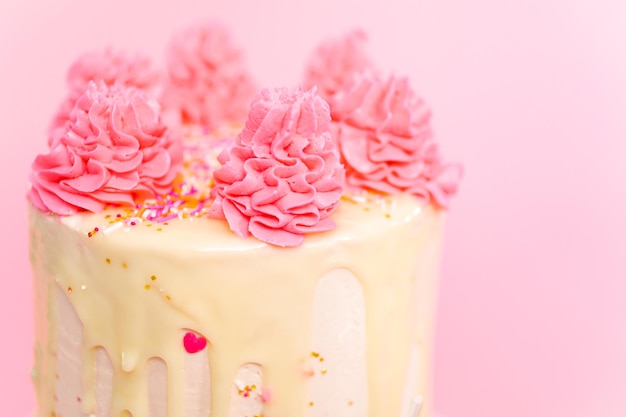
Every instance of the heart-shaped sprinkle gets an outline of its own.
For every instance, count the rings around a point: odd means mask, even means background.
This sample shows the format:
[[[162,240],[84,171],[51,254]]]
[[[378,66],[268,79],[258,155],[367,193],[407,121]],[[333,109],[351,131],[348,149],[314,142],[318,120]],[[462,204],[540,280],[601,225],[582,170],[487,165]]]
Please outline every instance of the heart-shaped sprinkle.
[[[207,341],[204,337],[193,332],[187,332],[184,337],[183,340],[184,347],[187,352],[193,354],[202,351],[206,347]]]

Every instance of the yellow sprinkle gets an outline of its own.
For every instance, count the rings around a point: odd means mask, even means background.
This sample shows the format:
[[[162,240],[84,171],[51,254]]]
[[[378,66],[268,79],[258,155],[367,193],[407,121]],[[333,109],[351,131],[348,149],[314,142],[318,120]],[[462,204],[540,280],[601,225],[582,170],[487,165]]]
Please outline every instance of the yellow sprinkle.
[[[151,223],[147,223],[146,226],[147,227],[152,227],[152,224]]]
[[[162,228],[158,227],[160,228],[157,228],[157,231],[160,231],[158,232],[162,231]]]
[[[256,385],[253,384],[250,388],[253,390],[256,390]]]
[[[147,290],[150,290],[151,286],[148,284],[146,284],[144,288]]]
[[[127,264],[124,262],[122,262],[122,266],[123,268],[127,268]]]
[[[107,264],[110,264],[111,263],[111,259],[109,258],[107,258],[105,259]]]
[[[312,401],[310,402],[309,403],[309,407],[312,407],[314,404],[314,402]]]
[[[311,356],[316,358],[320,356],[321,355],[317,352],[311,352]]]
[[[327,369],[326,368],[322,368],[324,369],[321,369],[321,374],[323,375],[327,373]]]
[[[109,215],[108,213],[107,216],[106,214],[104,218],[107,219],[111,217],[110,213]]]
[[[348,403],[349,406],[352,406],[353,405],[353,401],[351,399]]]
[[[387,218],[391,218],[391,215],[388,213],[386,213],[385,216]]]
[[[152,275],[151,278],[152,282],[153,281],[157,279],[155,275]]]
[[[319,359],[320,362],[323,362],[324,360],[323,356],[322,358],[321,356]]]
[[[169,301],[171,301],[171,297],[168,295],[166,295],[166,299]]]

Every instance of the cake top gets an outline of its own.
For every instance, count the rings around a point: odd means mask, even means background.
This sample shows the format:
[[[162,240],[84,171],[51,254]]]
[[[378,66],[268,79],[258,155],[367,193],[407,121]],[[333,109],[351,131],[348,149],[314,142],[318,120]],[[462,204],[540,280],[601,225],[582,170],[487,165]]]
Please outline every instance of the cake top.
[[[343,198],[365,195],[370,197],[401,194],[411,195],[421,204],[446,209],[462,175],[460,165],[443,162],[430,126],[430,110],[404,77],[380,73],[365,52],[365,35],[360,30],[322,44],[312,54],[300,89],[277,88],[258,89],[245,67],[242,53],[222,23],[210,22],[185,29],[175,36],[168,49],[168,69],[160,75],[143,55],[132,56],[112,49],[83,55],[71,66],[68,75],[68,92],[50,126],[47,152],[37,156],[33,162],[28,195],[33,205],[41,211],[63,216],[99,212],[111,207],[127,209],[121,221],[133,222],[150,221],[162,222],[178,218],[206,216],[225,220],[233,232],[242,237],[251,236],[273,245],[289,247],[300,245],[306,234],[328,231],[336,227],[331,215]]]

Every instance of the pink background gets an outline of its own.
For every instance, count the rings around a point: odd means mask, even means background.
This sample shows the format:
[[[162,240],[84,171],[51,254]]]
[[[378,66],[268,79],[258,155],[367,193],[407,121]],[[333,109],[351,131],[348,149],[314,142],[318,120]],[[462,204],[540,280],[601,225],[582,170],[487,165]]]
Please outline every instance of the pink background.
[[[78,53],[110,44],[145,50],[158,59],[172,31],[198,17],[217,16],[230,24],[239,42],[247,47],[248,60],[260,80],[267,85],[295,84],[300,76],[304,58],[320,38],[360,26],[369,31],[372,54],[391,68],[407,73],[435,110],[434,126],[448,157],[464,161],[467,173],[450,215],[439,315],[436,362],[436,408],[444,417],[527,417],[532,416],[609,417],[626,415],[626,176],[626,2],[619,0],[523,0],[437,0],[372,2],[339,0],[293,1],[173,1],[162,7],[156,1],[3,0],[0,4],[0,151],[5,200],[2,206],[1,263],[3,267],[0,306],[0,414],[8,416],[26,416],[35,404],[28,374],[32,360],[31,289],[28,261],[24,192],[29,165],[36,152],[44,151],[46,124],[63,93],[65,69]]]

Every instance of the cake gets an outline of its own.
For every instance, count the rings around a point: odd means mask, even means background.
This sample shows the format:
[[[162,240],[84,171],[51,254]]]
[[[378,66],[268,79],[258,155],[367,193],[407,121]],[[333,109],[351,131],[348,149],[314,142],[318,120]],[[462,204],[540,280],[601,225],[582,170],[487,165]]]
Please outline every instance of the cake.
[[[405,78],[381,73],[364,51],[365,35],[358,31],[322,44],[312,53],[300,88],[258,88],[244,64],[242,54],[223,25],[211,22],[189,28],[175,36],[168,50],[169,64],[165,74],[153,69],[147,58],[110,49],[81,56],[69,70],[68,92],[49,128],[48,151],[35,157],[30,178],[30,253],[34,278],[36,335],[34,381],[38,404],[37,417],[117,416],[152,417],[407,417],[430,417],[433,319],[445,211],[458,186],[460,167],[443,162],[429,126],[430,111]]]

